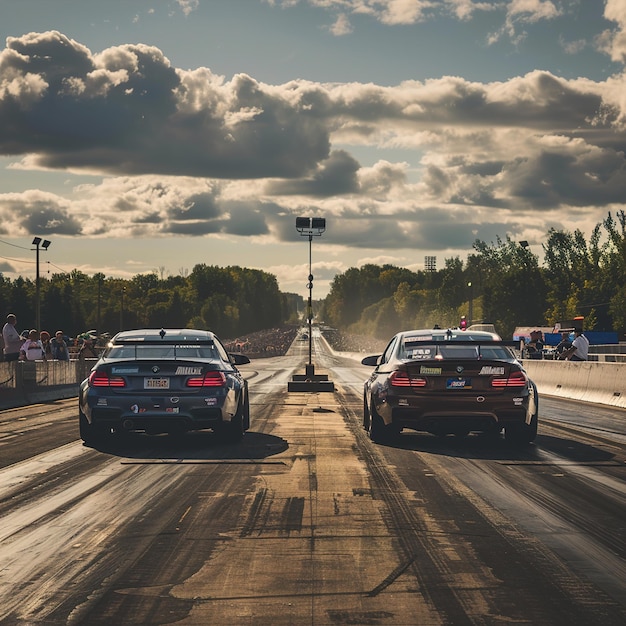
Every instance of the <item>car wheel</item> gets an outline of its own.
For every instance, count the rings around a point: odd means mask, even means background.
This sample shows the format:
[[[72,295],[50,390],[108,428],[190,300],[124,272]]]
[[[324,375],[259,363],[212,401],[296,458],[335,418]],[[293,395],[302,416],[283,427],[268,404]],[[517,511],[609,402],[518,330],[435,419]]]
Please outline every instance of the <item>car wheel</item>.
[[[377,411],[373,402],[372,401],[369,422],[369,433],[370,439],[376,443],[386,443],[390,438],[390,432],[389,427],[386,426],[383,419]]]
[[[536,414],[532,416],[530,424],[516,424],[505,427],[505,440],[516,445],[524,445],[529,444],[535,440],[538,428],[538,416]]]
[[[536,438],[538,430],[538,416],[536,412],[532,417],[530,425],[524,425],[526,432],[527,442],[533,442]]]
[[[244,420],[243,428],[246,432],[250,427],[250,408],[249,397],[246,391],[245,397],[244,412],[243,418],[244,416]]]
[[[86,445],[91,446],[101,442],[105,436],[103,431],[92,424],[90,424],[84,413],[79,408],[79,433],[80,437]]]
[[[363,429],[369,432],[370,428],[370,414],[366,399],[364,396],[363,403]]]
[[[231,419],[230,423],[224,425],[222,434],[224,439],[228,442],[235,443],[241,440],[244,435],[244,415],[245,409],[243,405],[243,399],[239,405],[236,414]]]

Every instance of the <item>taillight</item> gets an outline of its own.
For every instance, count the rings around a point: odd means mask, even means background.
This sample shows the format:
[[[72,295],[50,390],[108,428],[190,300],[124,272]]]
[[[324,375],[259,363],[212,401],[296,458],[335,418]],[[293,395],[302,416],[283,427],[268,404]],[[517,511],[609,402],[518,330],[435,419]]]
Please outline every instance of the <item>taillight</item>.
[[[518,370],[511,372],[508,378],[493,378],[491,382],[492,387],[498,388],[513,387],[515,388],[524,387],[527,385],[528,380],[524,372]]]
[[[419,377],[410,377],[408,373],[404,371],[394,371],[391,375],[389,380],[391,385],[395,387],[425,387],[427,383],[426,379]]]
[[[126,382],[124,378],[119,376],[110,376],[106,371],[96,370],[91,373],[89,377],[89,386],[94,387],[113,387],[120,388],[126,386]]]
[[[216,371],[209,371],[204,374],[204,376],[187,378],[186,387],[220,387],[225,385],[226,381],[226,377],[222,372]]]

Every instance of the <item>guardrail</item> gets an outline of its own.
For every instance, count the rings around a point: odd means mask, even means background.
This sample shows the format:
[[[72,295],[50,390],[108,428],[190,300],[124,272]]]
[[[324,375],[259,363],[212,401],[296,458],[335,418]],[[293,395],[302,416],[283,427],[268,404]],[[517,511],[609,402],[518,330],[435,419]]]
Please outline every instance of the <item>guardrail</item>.
[[[540,394],[549,395],[583,401],[610,405],[618,407],[626,408],[626,363],[614,362],[586,361],[581,362],[525,359],[523,363],[528,374],[537,385]]]
[[[97,359],[83,359],[66,361],[32,361],[0,362],[0,409],[5,409],[54,400],[76,397],[78,393],[78,387],[80,383],[88,374]]]

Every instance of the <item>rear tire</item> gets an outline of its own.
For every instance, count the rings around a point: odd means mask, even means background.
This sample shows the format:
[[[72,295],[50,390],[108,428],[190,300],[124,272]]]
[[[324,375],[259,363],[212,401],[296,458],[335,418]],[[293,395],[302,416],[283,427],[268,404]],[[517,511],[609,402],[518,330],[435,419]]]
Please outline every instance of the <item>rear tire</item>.
[[[369,409],[368,407],[366,398],[364,396],[363,403],[363,427],[365,431],[369,432],[370,428],[370,421],[371,421]]]
[[[505,427],[505,440],[516,445],[527,445],[533,442],[537,436],[538,424],[538,416],[536,414],[532,416],[530,424],[518,424],[510,425]]]
[[[243,422],[243,428],[244,432],[250,429],[250,408],[249,397],[246,391],[244,403]]]
[[[92,447],[100,443],[102,443],[106,436],[103,430],[90,423],[84,413],[79,408],[79,431],[80,437],[86,445]]]
[[[231,419],[230,424],[224,424],[222,434],[224,440],[230,443],[240,442],[244,435],[244,422],[245,408],[243,405],[244,400],[242,399],[239,405],[236,413]]]
[[[393,439],[394,435],[398,434],[399,430],[392,425],[386,425],[383,419],[377,411],[373,402],[372,401],[369,422],[369,435],[371,440],[376,443],[387,443]]]

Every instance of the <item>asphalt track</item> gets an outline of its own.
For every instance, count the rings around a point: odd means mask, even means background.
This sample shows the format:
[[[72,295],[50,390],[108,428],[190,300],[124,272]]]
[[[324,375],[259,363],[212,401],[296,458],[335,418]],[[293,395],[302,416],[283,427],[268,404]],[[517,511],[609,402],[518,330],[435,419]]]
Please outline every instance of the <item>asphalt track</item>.
[[[542,397],[537,443],[522,449],[479,436],[437,438],[407,431],[392,446],[373,445],[362,428],[362,384],[369,371],[356,360],[332,353],[317,334],[314,338],[315,365],[335,382],[335,393],[287,392],[287,382],[307,363],[308,343],[296,342],[286,357],[257,360],[241,368],[250,382],[252,427],[240,444],[223,445],[207,432],[177,438],[136,436],[120,439],[101,449],[87,448],[78,440],[76,400],[66,400],[5,411],[0,414],[0,624],[108,624],[296,625],[565,624],[626,624],[626,410]]]

